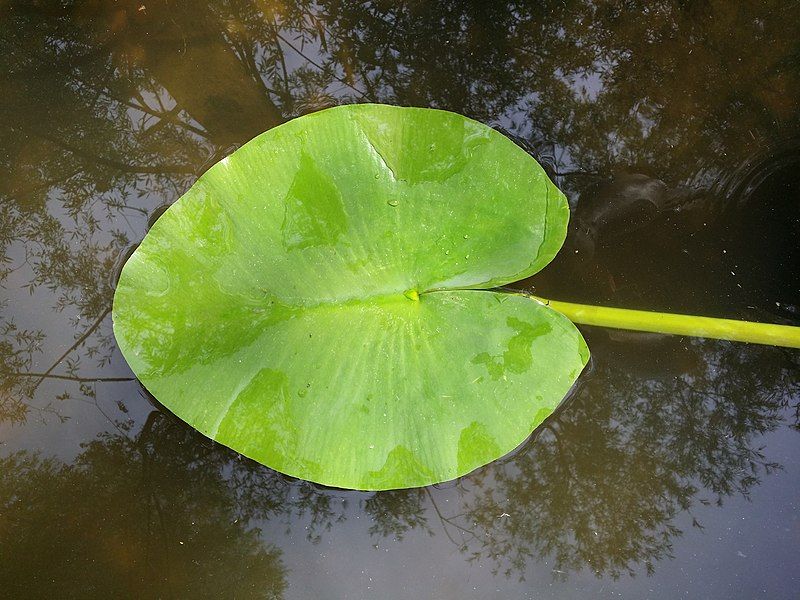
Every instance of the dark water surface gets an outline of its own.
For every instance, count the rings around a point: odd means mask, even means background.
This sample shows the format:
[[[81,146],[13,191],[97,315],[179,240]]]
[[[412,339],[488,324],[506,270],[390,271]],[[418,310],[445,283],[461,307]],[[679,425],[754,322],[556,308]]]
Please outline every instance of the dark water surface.
[[[114,344],[109,311],[118,267],[165,204],[173,203],[206,168],[252,137],[289,118],[338,103],[373,101],[451,109],[500,128],[539,158],[568,196],[575,213],[567,245],[551,267],[520,286],[560,299],[800,325],[800,5],[796,2],[483,2],[294,2],[290,0],[37,2],[12,0],[0,4],[0,530],[0,597],[273,598],[796,598],[800,587],[800,351],[742,344],[581,328],[593,352],[592,363],[560,410],[514,453],[453,483],[399,492],[363,493],[326,489],[282,476],[204,438],[160,408],[135,380]]]

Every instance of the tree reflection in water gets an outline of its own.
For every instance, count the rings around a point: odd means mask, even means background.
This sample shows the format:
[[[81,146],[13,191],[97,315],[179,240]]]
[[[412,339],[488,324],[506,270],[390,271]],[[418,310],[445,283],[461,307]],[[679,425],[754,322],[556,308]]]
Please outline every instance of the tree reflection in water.
[[[800,389],[797,353],[778,349],[709,342],[663,342],[657,353],[643,355],[641,346],[628,346],[625,353],[614,348],[614,344],[592,339],[597,348],[593,374],[585,379],[567,406],[546,422],[534,440],[510,460],[487,469],[480,489],[465,504],[464,522],[472,522],[481,533],[466,543],[465,552],[492,558],[501,569],[523,573],[526,560],[554,558],[556,571],[574,571],[587,567],[597,574],[616,578],[643,565],[649,574],[656,561],[671,555],[672,541],[683,532],[672,523],[676,515],[698,504],[721,503],[734,493],[746,496],[761,478],[782,466],[765,458],[758,444],[760,435],[778,428]],[[508,519],[496,518],[506,512]]]
[[[784,423],[789,402],[800,393],[799,361],[790,351],[717,342],[662,341],[658,354],[633,358],[630,345],[594,338],[591,342],[602,348],[592,370],[569,401],[529,442],[509,457],[463,478],[456,485],[348,496],[284,477],[209,441],[175,419],[155,410],[138,433],[132,436],[133,422],[119,423],[120,431],[89,442],[74,463],[63,464],[22,452],[4,461],[3,499],[5,560],[3,583],[11,585],[19,572],[15,561],[34,562],[45,592],[52,579],[78,584],[95,581],[97,564],[107,565],[108,584],[119,579],[133,586],[145,579],[166,588],[184,579],[204,590],[228,583],[224,573],[241,572],[242,590],[269,583],[263,593],[277,595],[285,584],[279,549],[259,538],[258,522],[285,522],[288,534],[297,526],[314,543],[355,513],[363,511],[373,519],[368,531],[375,541],[412,535],[443,535],[456,544],[466,560],[489,562],[499,574],[524,576],[529,561],[552,560],[556,574],[589,569],[599,576],[633,575],[640,567],[651,573],[657,561],[671,555],[672,542],[683,533],[673,520],[699,504],[721,504],[733,494],[746,495],[764,476],[782,466],[765,459],[758,445],[760,436]],[[66,554],[41,552],[56,547],[76,549]]]
[[[670,199],[666,212],[638,231],[601,232],[594,252],[562,258],[530,284],[555,295],[674,309],[684,306],[766,320],[797,321],[797,251],[782,244],[785,266],[763,263],[752,268],[771,277],[770,295],[758,284],[745,291],[721,277],[755,250],[726,229],[754,216],[723,191],[742,185],[741,168],[755,155],[796,156],[800,75],[791,65],[800,44],[799,7],[776,1],[755,6],[720,2],[685,7],[683,2],[633,3],[626,9],[586,2],[325,2],[116,2],[32,3],[12,0],[0,7],[0,109],[10,117],[0,133],[0,274],[0,418],[21,425],[33,414],[51,423],[69,419],[86,400],[108,417],[109,429],[68,462],[23,452],[6,455],[2,484],[3,585],[13,586],[18,571],[39,572],[42,596],[67,586],[104,592],[115,581],[133,591],[146,580],[159,590],[213,592],[229,573],[240,574],[242,595],[280,596],[287,582],[278,542],[258,531],[265,522],[304,523],[304,535],[318,542],[354,514],[369,514],[372,540],[444,534],[471,560],[490,561],[498,572],[522,576],[530,563],[552,557],[559,572],[591,569],[599,575],[620,576],[668,557],[677,535],[676,515],[749,491],[776,466],[760,452],[760,436],[788,419],[797,428],[797,354],[773,348],[590,332],[595,364],[566,405],[518,452],[451,485],[415,490],[346,496],[282,477],[202,438],[159,410],[140,420],[143,401],[116,351],[109,316],[116,270],[158,207],[173,201],[211,164],[254,135],[293,116],[344,101],[377,101],[448,108],[502,127],[537,154],[566,190],[579,216],[619,202],[621,180],[644,182]],[[49,549],[74,547],[68,556]]]
[[[169,425],[162,414],[153,412],[136,438],[127,436],[129,424],[119,423],[122,433],[104,435],[86,444],[80,456],[69,464],[23,452],[10,455],[1,462],[0,503],[3,512],[2,537],[3,560],[0,569],[0,578],[5,596],[18,598],[29,597],[223,597],[282,598],[287,572],[279,549],[262,539],[251,519],[270,514],[277,497],[247,496],[249,489],[238,490],[235,486],[251,474],[206,443],[188,443],[186,430]]]

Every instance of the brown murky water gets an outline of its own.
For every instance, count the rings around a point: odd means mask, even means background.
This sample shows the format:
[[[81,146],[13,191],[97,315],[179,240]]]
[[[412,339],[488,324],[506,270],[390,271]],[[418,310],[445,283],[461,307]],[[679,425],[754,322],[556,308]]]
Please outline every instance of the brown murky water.
[[[632,2],[625,5],[581,2],[275,2],[268,0],[39,2],[10,0],[0,4],[0,246],[0,597],[270,598],[794,598],[800,583],[800,355],[799,351],[676,337],[637,335],[582,328],[593,351],[591,367],[556,414],[513,454],[458,481],[423,489],[371,494],[324,489],[277,474],[203,438],[158,406],[136,382],[115,346],[109,313],[116,271],[165,204],[173,203],[207,167],[256,134],[293,116],[343,102],[373,101],[451,109],[501,128],[540,159],[569,197],[575,213],[567,245],[553,265],[521,286],[563,300],[800,324],[800,5],[794,2]]]

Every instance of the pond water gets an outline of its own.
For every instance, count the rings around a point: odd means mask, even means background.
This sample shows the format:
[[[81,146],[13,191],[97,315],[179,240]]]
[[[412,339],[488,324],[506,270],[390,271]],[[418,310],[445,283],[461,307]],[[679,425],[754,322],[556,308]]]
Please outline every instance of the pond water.
[[[371,101],[451,109],[502,129],[541,161],[570,199],[574,222],[565,249],[551,266],[518,287],[563,300],[800,325],[800,4],[775,0],[756,3],[631,2],[621,5],[587,2],[295,2],[291,0],[30,2],[11,0],[0,7],[0,108],[0,197],[0,589],[5,597],[422,598],[795,598],[800,584],[800,351],[690,338],[636,334],[581,327],[594,356],[562,407],[514,453],[457,481],[421,489],[368,494],[324,488],[280,475],[206,439],[166,411],[137,383],[114,343],[109,310],[118,268],[161,211],[180,196],[206,168],[255,135],[294,116],[339,103]]]

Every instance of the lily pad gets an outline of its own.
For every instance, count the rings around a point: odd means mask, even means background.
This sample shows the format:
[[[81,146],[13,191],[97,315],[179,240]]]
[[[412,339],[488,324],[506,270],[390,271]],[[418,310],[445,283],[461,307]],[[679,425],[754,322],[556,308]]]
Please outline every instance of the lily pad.
[[[498,131],[459,115],[437,110],[366,104],[337,107],[298,118],[260,135],[210,169],[154,225],[122,270],[114,301],[114,329],[121,351],[140,380],[164,406],[207,436],[271,468],[296,477],[335,487],[376,490],[422,486],[456,478],[513,450],[556,408],[586,363],[589,350],[570,320],[529,297],[485,290],[530,276],[549,263],[564,241],[569,213],[566,201],[535,160]]]

